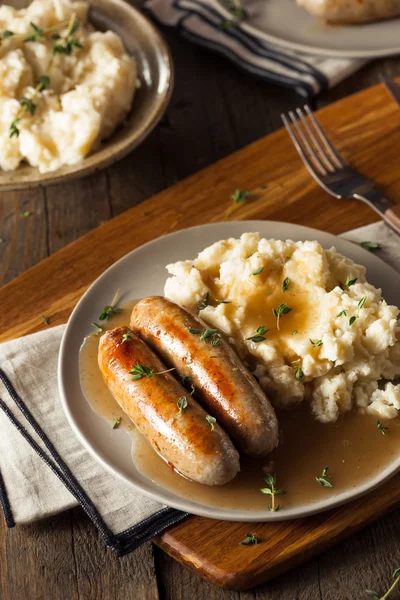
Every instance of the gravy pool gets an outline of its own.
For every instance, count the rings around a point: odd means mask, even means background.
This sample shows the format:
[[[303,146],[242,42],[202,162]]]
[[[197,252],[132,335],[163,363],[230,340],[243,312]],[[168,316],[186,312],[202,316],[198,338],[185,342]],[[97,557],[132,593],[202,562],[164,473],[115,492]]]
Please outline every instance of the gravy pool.
[[[305,401],[301,407],[291,411],[277,411],[280,427],[280,445],[263,461],[241,456],[241,470],[234,480],[222,486],[210,487],[189,481],[178,474],[156,453],[119,406],[105,384],[97,364],[97,355],[99,336],[91,335],[85,339],[80,352],[80,375],[82,391],[94,412],[109,420],[111,428],[116,418],[121,417],[119,428],[127,431],[132,439],[132,457],[135,465],[141,473],[156,483],[190,500],[225,509],[256,510],[267,510],[269,497],[260,492],[260,488],[265,487],[263,480],[264,472],[276,473],[278,488],[285,490],[286,494],[277,498],[282,510],[316,502],[358,486],[376,475],[398,456],[400,448],[400,417],[383,423],[390,428],[385,435],[381,434],[376,425],[377,417],[354,412],[348,413],[335,423],[323,424],[313,418]],[[104,328],[112,328],[129,323],[130,314],[135,302],[123,306],[123,312],[103,324]],[[325,466],[329,467],[328,474],[332,476],[332,488],[321,487],[314,478],[320,477]]]

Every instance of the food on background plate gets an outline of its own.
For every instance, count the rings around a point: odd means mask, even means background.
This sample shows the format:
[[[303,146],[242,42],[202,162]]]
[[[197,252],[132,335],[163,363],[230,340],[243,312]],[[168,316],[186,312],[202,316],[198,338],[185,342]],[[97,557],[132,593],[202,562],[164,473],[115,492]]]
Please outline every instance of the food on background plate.
[[[184,380],[189,379],[193,386],[193,390],[201,403],[217,420],[231,437],[237,447],[242,453],[257,457],[266,457],[278,445],[278,424],[274,410],[259,385],[231,347],[216,329],[209,329],[205,323],[187,310],[162,297],[156,296],[143,299],[133,308],[130,326],[162,359],[167,365],[175,368],[178,376]]]
[[[239,470],[239,456],[227,435],[220,426],[187,392],[160,360],[143,341],[126,327],[119,327],[105,333],[100,339],[98,356],[99,366],[105,381],[116,400],[142,433],[146,436],[157,453],[183,476],[206,485],[221,485],[233,479]]]
[[[25,9],[18,10],[8,5],[0,6],[0,168],[6,171],[16,170],[24,160],[42,173],[53,171],[64,165],[74,165],[99,146],[100,142],[110,136],[130,110],[137,84],[137,67],[134,59],[128,55],[118,35],[110,31],[104,32],[96,31],[88,22],[89,3],[85,0],[35,0]]]
[[[400,0],[297,0],[298,5],[302,6],[312,14],[330,23],[347,23],[352,24],[370,22],[400,16]]]
[[[340,254],[333,248],[325,251],[316,241],[298,242],[261,239],[257,233],[245,233],[238,239],[222,240],[203,250],[196,259],[177,262],[166,267],[170,275],[165,285],[165,297],[198,313],[210,328],[216,328],[228,338],[244,361],[248,362],[263,389],[276,408],[290,409],[304,402],[309,403],[315,418],[324,423],[334,422],[343,414],[354,409],[386,419],[398,417],[400,406],[400,386],[389,382],[383,390],[377,386],[381,379],[393,380],[400,375],[400,329],[397,321],[399,309],[386,303],[380,291],[366,281],[366,269]]]

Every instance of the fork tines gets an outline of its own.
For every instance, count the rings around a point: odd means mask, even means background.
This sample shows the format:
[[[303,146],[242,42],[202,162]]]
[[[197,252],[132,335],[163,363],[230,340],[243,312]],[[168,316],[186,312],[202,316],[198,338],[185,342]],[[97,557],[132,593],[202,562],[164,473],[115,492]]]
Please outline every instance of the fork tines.
[[[313,176],[325,176],[344,168],[347,164],[330,141],[309,106],[305,105],[303,110],[299,108],[296,109],[297,117],[292,110],[287,115],[281,114],[282,120],[291,138],[293,143],[304,163]]]

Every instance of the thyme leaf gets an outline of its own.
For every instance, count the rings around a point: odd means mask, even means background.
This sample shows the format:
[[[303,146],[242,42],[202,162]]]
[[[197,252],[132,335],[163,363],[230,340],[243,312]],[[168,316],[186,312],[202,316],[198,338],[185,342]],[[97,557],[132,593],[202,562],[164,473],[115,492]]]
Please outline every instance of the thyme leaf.
[[[232,195],[231,194],[231,199],[235,202],[233,203],[238,203],[244,201],[248,198],[249,194],[249,190],[244,190],[236,189]]]
[[[280,317],[285,314],[288,314],[292,309],[285,303],[281,303],[276,309],[272,309],[272,311],[274,315],[277,319],[277,327],[278,331],[280,329],[279,324],[280,326]]]
[[[333,477],[329,475],[327,475],[327,472],[329,467],[327,466],[323,468],[322,474],[320,477],[316,477],[316,481],[323,487],[327,487],[331,488],[333,487],[331,481],[330,483],[330,479]]]
[[[382,247],[379,243],[373,242],[365,241],[360,243],[360,246],[369,251],[373,253],[374,253],[381,249]]]
[[[260,267],[250,274],[254,276],[259,274],[264,270],[264,266],[262,266]]]
[[[377,420],[376,425],[378,429],[381,433],[382,435],[386,435],[386,431],[390,430],[389,429],[389,427],[385,427],[381,422],[380,420]]]
[[[120,424],[122,419],[120,418],[122,417],[116,417],[113,423],[112,428],[112,429],[116,429],[118,428]]]
[[[212,432],[214,430],[216,422],[216,419],[213,417],[209,415],[208,415],[205,417],[207,422],[210,424]]]
[[[282,287],[282,291],[287,291],[289,287],[290,281],[289,277],[287,277],[283,282]]]
[[[239,545],[247,545],[258,544],[259,540],[258,539],[254,534],[246,533],[245,536],[246,536],[244,540],[239,543]]]
[[[177,402],[178,410],[178,411],[179,416],[185,408],[186,409],[188,405],[187,400],[185,396],[183,396],[179,398]]]

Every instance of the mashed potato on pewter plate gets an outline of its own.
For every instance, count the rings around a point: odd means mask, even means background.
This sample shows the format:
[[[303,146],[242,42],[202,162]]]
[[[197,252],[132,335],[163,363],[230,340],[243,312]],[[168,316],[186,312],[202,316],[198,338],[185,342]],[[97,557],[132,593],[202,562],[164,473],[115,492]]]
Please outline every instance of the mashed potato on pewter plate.
[[[178,262],[167,266],[170,275],[165,285],[165,296],[197,312],[212,327],[217,327],[225,333],[249,366],[274,405],[281,408],[289,408],[306,400],[310,402],[315,417],[322,422],[335,422],[340,415],[356,407],[387,419],[396,417],[400,408],[400,386],[389,382],[383,390],[378,388],[379,379],[393,380],[400,375],[400,328],[398,321],[399,309],[386,303],[380,291],[366,281],[366,269],[338,253],[334,248],[325,251],[316,241],[301,242],[260,239],[259,233],[246,233],[239,238],[220,241],[202,251],[195,260]]]
[[[83,0],[34,0],[28,8],[19,10],[7,5],[0,6],[0,168],[6,171],[15,170],[24,160],[43,173],[56,170],[61,166],[76,164],[103,140],[109,136],[130,110],[136,86],[137,69],[134,59],[127,54],[118,35],[110,31],[104,33],[97,31],[87,23],[89,3]],[[75,40],[70,52],[54,52],[55,45],[65,46],[67,42],[68,26],[74,14],[78,18],[76,31],[69,38]],[[49,77],[49,88],[39,92],[35,89],[39,79],[44,76]],[[10,127],[14,120],[19,118],[23,112],[22,118],[17,123],[19,134],[10,136]],[[34,101],[32,110],[23,110],[23,99]],[[37,39],[26,40],[35,34]]]

